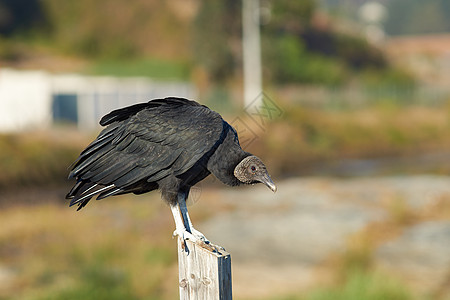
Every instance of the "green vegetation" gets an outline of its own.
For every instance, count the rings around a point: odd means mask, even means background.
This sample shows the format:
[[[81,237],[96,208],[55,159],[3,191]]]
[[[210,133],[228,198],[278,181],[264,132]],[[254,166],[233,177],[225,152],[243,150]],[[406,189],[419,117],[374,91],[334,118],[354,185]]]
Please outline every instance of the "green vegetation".
[[[111,62],[120,61],[124,66],[126,61],[143,60],[144,64],[156,64],[148,61],[155,57],[171,64],[178,65],[180,60],[188,60],[190,55],[189,48],[189,30],[188,21],[177,14],[181,13],[176,6],[170,6],[164,1],[153,1],[137,0],[127,3],[119,1],[93,1],[84,0],[73,2],[63,2],[56,0],[46,0],[16,1],[0,0],[0,10],[5,17],[0,20],[0,45],[8,46],[9,51],[0,50],[0,59],[10,62],[32,56],[38,50],[48,56],[57,55],[68,57],[80,57],[95,64],[99,60],[105,60]],[[132,72],[132,76],[142,74],[142,71],[136,73]],[[183,70],[181,78],[187,78]],[[26,45],[19,49],[15,45]],[[152,75],[156,72],[151,72],[143,75]],[[181,74],[171,72],[170,76]],[[122,72],[127,73],[129,68]]]
[[[116,60],[109,61],[107,60],[101,60],[94,63],[88,68],[87,72],[94,75],[103,75],[124,77],[131,76],[143,76],[158,79],[188,79],[189,75],[189,65],[184,62],[179,62],[172,60],[150,59],[135,59],[127,62]]]
[[[178,281],[175,240],[170,238],[174,225],[168,208],[160,201],[158,192],[143,196],[123,196],[91,204],[87,209],[76,212],[74,208],[53,204],[28,206],[16,205],[1,208],[0,215],[3,224],[0,228],[0,264],[3,284],[0,293],[0,299],[26,299],[30,300],[59,299],[71,300],[80,299],[95,300],[118,299],[176,299],[178,292]],[[347,249],[324,263],[331,276],[327,275],[320,279],[321,284],[294,294],[273,296],[265,299],[302,300],[354,299],[413,300],[413,292],[393,276],[373,269],[373,251],[376,247],[376,241],[404,226],[394,215],[382,224],[374,224],[348,240]],[[204,190],[209,201],[203,205],[199,203],[191,213],[195,223],[202,219],[214,217],[214,213],[227,209],[227,204],[214,201],[215,192]],[[418,209],[422,215],[441,214],[449,212],[439,205],[434,213]]]
[[[79,283],[71,287],[62,289],[41,297],[39,296],[35,298],[36,300],[45,299],[93,299],[91,300],[100,299],[132,299],[138,299],[132,290],[129,282],[129,278],[119,270],[115,270],[97,263],[93,263],[92,265],[85,266],[86,270],[81,270],[79,276]]]
[[[176,252],[175,240],[170,239],[172,226],[172,222],[169,210],[159,200],[156,193],[152,200],[140,201],[134,198],[132,204],[124,197],[115,201],[106,201],[100,206],[93,205],[89,210],[78,212],[61,205],[18,206],[2,209],[0,216],[4,225],[0,230],[0,265],[7,276],[1,278],[7,282],[0,291],[0,299],[27,299],[32,300],[55,299],[90,299],[94,300],[119,299],[174,299],[178,293],[177,284]]]
[[[307,174],[311,167],[317,164],[322,164],[344,159],[359,158],[398,157],[430,152],[442,152],[450,150],[450,137],[447,133],[450,128],[449,113],[448,108],[429,108],[418,106],[397,106],[388,101],[388,105],[381,103],[372,107],[350,110],[329,110],[284,106],[285,111],[282,117],[266,126],[263,138],[258,139],[250,145],[249,151],[270,160],[271,172],[281,174]],[[438,170],[426,170],[448,174],[448,167],[442,165]]]
[[[384,274],[376,273],[370,273],[355,271],[344,277],[341,285],[317,288],[302,296],[295,296],[268,298],[271,300],[362,300],[410,300],[415,299],[410,291],[402,284]]]
[[[381,102],[375,106],[356,109],[334,110],[326,110],[286,105],[282,105],[284,112],[280,118],[266,125],[265,132],[249,146],[248,150],[270,160],[271,171],[275,176],[283,174],[297,175],[307,174],[309,169],[319,163],[331,162],[345,158],[359,158],[396,157],[414,155],[431,151],[443,152],[450,150],[450,137],[447,133],[450,128],[449,110],[445,107],[397,106],[389,102]],[[43,134],[0,135],[0,186],[3,190],[10,187],[65,183],[69,166],[79,153],[89,142],[90,137],[75,137],[74,142],[63,139],[53,139],[57,134]],[[446,166],[430,171],[447,174],[450,172]],[[243,118],[244,123],[253,123]],[[231,122],[234,118],[226,118]],[[245,140],[245,136],[240,137]]]
[[[94,2],[86,0],[72,2],[63,2],[55,0],[38,1],[44,12],[48,25],[44,32],[36,35],[38,39],[42,40],[50,46],[70,54],[79,55],[95,59],[127,59],[137,57],[149,56],[149,54],[158,54],[163,58],[172,58],[176,56],[185,56],[186,39],[182,37],[188,32],[185,24],[176,16],[174,11],[168,7],[164,1],[151,1],[137,0],[127,3],[116,1],[99,0]]]
[[[239,57],[240,52],[239,48],[230,45],[239,45],[241,37],[241,1],[235,0],[230,1],[203,1],[194,20],[194,29],[191,47],[193,51],[193,59],[196,65],[201,66],[208,74],[210,80],[217,83],[222,84],[237,74],[237,72],[240,68],[240,62]]]
[[[271,19],[262,28],[263,52],[263,60],[266,67],[266,76],[272,82],[278,84],[301,83],[318,84],[331,86],[346,84],[369,69],[373,75],[372,79],[382,81],[386,73],[397,72],[396,68],[390,66],[383,53],[362,38],[345,32],[340,32],[330,25],[319,25],[313,20],[317,9],[314,1],[305,0],[303,1],[271,1]],[[395,77],[392,77],[391,85],[396,85]]]
[[[88,65],[86,72],[93,74],[127,76],[147,76],[162,79],[187,79],[203,73],[208,84],[230,86],[241,77],[242,54],[241,1],[210,1],[180,5],[169,4],[161,0],[154,1],[136,0],[129,3],[103,0],[95,1],[82,0],[74,2],[62,2],[57,0],[9,1],[0,1],[0,7],[9,17],[0,22],[0,59],[11,65],[35,57],[38,52],[50,57],[55,56],[82,58]],[[269,1],[265,5],[271,8],[271,17],[262,20],[262,32],[264,72],[265,81],[277,84],[305,83],[310,84],[340,85],[349,83],[365,71],[370,70],[372,82],[382,81],[392,69],[381,52],[366,42],[363,38],[343,32],[338,32],[331,26],[318,26],[313,20],[318,8],[313,0],[296,1]],[[396,85],[394,80],[389,84]]]
[[[272,47],[264,47],[268,51],[266,59],[268,68],[271,72],[271,75],[276,82],[280,83],[293,82],[316,83],[321,83],[329,85],[334,85],[342,83],[348,78],[348,71],[345,66],[337,59],[326,57],[307,51],[304,45],[300,39],[289,36],[275,38],[267,42],[267,44],[272,44]]]
[[[71,162],[78,154],[80,150],[79,146],[75,146],[72,142],[65,142],[58,140],[54,140],[52,135],[47,136],[43,133],[39,133],[32,135],[28,134],[22,135],[0,135],[0,175],[0,190],[5,190],[15,188],[19,186],[48,185],[52,185],[64,183],[67,176],[67,169]]]
[[[415,94],[417,83],[411,75],[392,66],[383,53],[356,35],[338,31],[331,18],[321,23],[316,0],[260,1],[271,10],[270,18],[262,19],[262,41],[265,85],[274,90],[284,114],[255,132],[258,137],[246,150],[263,157],[274,177],[308,174],[315,166],[347,159],[414,156],[425,152],[450,152],[450,108],[448,102],[430,105],[432,98]],[[67,185],[68,167],[93,137],[82,136],[64,128],[55,131],[0,135],[0,218],[2,222],[0,229],[0,299],[42,300],[47,299],[173,299],[177,297],[177,279],[175,241],[169,239],[173,225],[169,210],[160,202],[158,192],[146,196],[146,201],[125,196],[79,212],[58,205],[64,195],[53,196],[45,191],[45,198],[33,196],[33,207],[20,203],[20,190],[36,186],[51,190]],[[230,116],[227,120],[232,121],[237,115],[236,94],[241,92],[241,1],[149,1],[87,0],[71,1],[49,0],[0,0],[0,61],[14,67],[40,56],[82,60],[80,70],[93,75],[142,76],[164,79],[194,80],[202,94],[199,100]],[[345,253],[331,260],[332,280],[309,290],[268,299],[317,300],[339,299],[398,300],[414,299],[413,292],[392,276],[373,269],[372,256],[377,240],[421,219],[449,214],[448,201],[439,200],[431,211],[421,212],[409,210],[403,199],[394,196],[387,202],[388,222],[382,225],[372,224],[373,232],[364,233],[354,245],[350,245]],[[448,29],[448,0],[419,1],[399,0],[387,2],[393,13],[386,24],[392,33],[431,32],[441,28]],[[302,105],[299,95],[309,88],[304,85],[315,85],[317,94],[324,85],[331,93],[330,97],[321,97],[325,104]],[[339,94],[338,88],[351,85],[353,91],[363,91],[370,95],[362,105],[352,104],[349,96]],[[213,196],[207,207],[193,212],[204,219],[215,211]],[[427,171],[450,175],[450,167],[443,165]],[[7,195],[16,202],[8,205],[2,196]],[[302,88],[291,94],[288,90],[301,84]],[[253,124],[244,115],[242,122]]]
[[[0,261],[5,283],[0,291],[0,299],[26,299],[30,300],[59,299],[85,299],[89,300],[124,299],[176,299],[178,292],[177,285],[178,281],[175,240],[169,239],[173,225],[169,209],[159,201],[159,194],[152,194],[143,200],[136,196],[116,198],[89,206],[89,210],[75,211],[59,205],[15,206],[2,209],[0,216],[5,225],[0,228]],[[348,250],[334,260],[329,269],[334,273],[333,282],[329,282],[292,296],[282,295],[266,299],[303,300],[356,299],[413,300],[412,293],[399,281],[389,275],[373,270],[371,264],[371,248],[366,243],[359,240],[354,247],[351,243]],[[201,216],[210,216],[217,208],[213,209],[214,201],[206,206],[198,205],[193,216],[196,220]]]

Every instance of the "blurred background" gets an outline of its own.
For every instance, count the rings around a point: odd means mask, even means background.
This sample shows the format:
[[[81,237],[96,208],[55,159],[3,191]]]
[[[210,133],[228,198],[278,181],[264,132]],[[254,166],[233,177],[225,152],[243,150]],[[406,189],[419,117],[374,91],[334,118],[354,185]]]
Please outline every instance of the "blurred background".
[[[171,214],[157,192],[141,196],[122,196],[91,203],[78,213],[63,199],[72,183],[66,180],[70,164],[99,131],[98,119],[110,110],[159,97],[177,96],[195,99],[222,114],[238,131],[244,149],[262,157],[279,189],[275,195],[262,186],[227,188],[211,177],[192,190],[189,209],[194,223],[209,239],[230,251],[233,259],[233,290],[235,299],[399,299],[450,299],[450,2],[446,0],[301,0],[257,1],[143,0],[117,1],[0,0],[0,299],[177,299],[178,293],[176,242],[171,236],[174,228]]]

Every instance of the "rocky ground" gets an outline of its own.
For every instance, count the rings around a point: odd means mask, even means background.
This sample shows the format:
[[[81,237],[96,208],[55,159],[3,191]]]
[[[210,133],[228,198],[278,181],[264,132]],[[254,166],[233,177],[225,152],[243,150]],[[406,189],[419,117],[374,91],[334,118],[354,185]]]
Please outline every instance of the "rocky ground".
[[[367,177],[355,179],[299,178],[286,180],[278,184],[278,191],[275,195],[262,186],[234,189],[227,189],[220,191],[220,202],[228,204],[231,208],[197,226],[210,240],[225,247],[232,255],[234,291],[235,296],[241,298],[257,298],[275,294],[279,291],[285,294],[289,291],[294,292],[318,283],[329,261],[348,250],[355,238],[370,246],[370,259],[374,267],[399,278],[418,292],[430,295],[439,295],[441,299],[450,299],[450,177],[430,176],[403,176],[399,177]]]
[[[343,266],[350,264],[361,265],[371,272],[377,272],[390,283],[404,282],[418,299],[450,300],[450,177],[420,175],[415,176],[377,177],[362,176],[349,178],[323,177],[294,178],[277,181],[279,191],[275,194],[262,185],[234,188],[202,184],[192,190],[189,210],[196,227],[213,242],[226,248],[232,254],[233,292],[236,299],[275,299],[329,286],[334,283],[341,284],[336,278],[341,278]],[[153,270],[157,264],[142,261],[139,250],[172,249],[176,242],[170,238],[174,225],[170,211],[157,193],[140,196],[119,197],[99,202],[95,201],[84,210],[77,212],[62,202],[67,188],[50,191],[32,189],[0,194],[0,206],[5,220],[0,236],[6,242],[0,249],[4,255],[0,263],[0,299],[13,299],[7,296],[20,292],[22,282],[37,283],[31,288],[42,289],[39,273],[53,274],[55,280],[69,276],[81,288],[85,278],[77,279],[76,274],[91,264],[76,266],[70,265],[71,255],[65,244],[77,248],[80,253],[117,253],[102,262],[106,265],[120,265],[126,277],[141,286],[139,271],[132,266]],[[167,299],[173,299],[174,288],[178,281],[176,262],[175,256],[165,271],[154,272],[165,276]],[[45,286],[49,294],[60,286],[50,280]],[[66,275],[52,261],[58,261],[69,268]],[[135,254],[129,256],[128,248],[122,248],[125,239]],[[125,259],[119,263],[114,260],[115,256]]]

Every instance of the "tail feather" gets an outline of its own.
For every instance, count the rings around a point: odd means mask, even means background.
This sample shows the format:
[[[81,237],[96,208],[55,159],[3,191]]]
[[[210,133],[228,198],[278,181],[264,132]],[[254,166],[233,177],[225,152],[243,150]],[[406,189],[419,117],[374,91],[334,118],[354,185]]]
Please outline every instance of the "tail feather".
[[[117,195],[123,192],[124,191],[120,188],[113,188],[115,189],[111,189],[104,192],[100,193],[96,199],[99,200],[103,199],[110,196]]]
[[[84,181],[82,180],[78,180],[77,182],[68,193],[65,198],[68,199],[72,199],[78,195],[78,196],[93,188],[97,185],[96,183]]]
[[[71,190],[66,196],[66,199],[71,199],[69,206],[73,206],[77,204],[79,210],[85,206],[92,198],[98,195],[97,199],[102,199],[109,196],[116,194],[122,191],[121,189],[117,188],[114,184],[106,185],[101,185],[96,183],[83,181],[79,181]]]

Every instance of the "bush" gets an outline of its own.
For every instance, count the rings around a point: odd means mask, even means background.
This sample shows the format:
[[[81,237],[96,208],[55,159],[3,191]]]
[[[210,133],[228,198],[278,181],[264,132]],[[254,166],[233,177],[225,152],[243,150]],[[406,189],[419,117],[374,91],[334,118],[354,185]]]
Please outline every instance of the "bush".
[[[68,168],[72,162],[78,155],[81,149],[78,147],[65,143],[53,141],[43,136],[33,137],[24,134],[22,135],[0,135],[0,171],[0,189],[13,188],[19,186],[50,185],[60,184],[65,182],[68,174]]]
[[[277,82],[282,83],[311,83],[333,85],[341,83],[347,78],[347,73],[345,67],[337,60],[308,52],[305,48],[301,40],[297,37],[285,35],[267,40],[267,43],[273,46],[264,48],[268,51],[263,54],[265,62],[267,63],[270,77]]]

